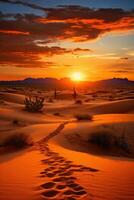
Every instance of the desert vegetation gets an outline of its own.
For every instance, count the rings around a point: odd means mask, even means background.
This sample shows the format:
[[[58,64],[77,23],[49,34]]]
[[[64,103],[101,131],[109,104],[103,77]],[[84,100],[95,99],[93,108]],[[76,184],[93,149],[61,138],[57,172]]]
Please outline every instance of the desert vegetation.
[[[124,134],[120,135],[122,136],[117,136],[110,132],[111,131],[104,130],[102,131],[97,131],[90,134],[90,137],[88,141],[93,144],[97,145],[105,149],[107,149],[114,148],[114,147],[124,151],[124,152],[129,153],[130,153],[130,147]]]
[[[76,102],[77,95],[77,92],[74,86],[73,91],[73,97]]]
[[[85,120],[90,120],[90,122],[93,118],[93,116],[88,114],[79,114],[75,115],[75,117],[78,121]]]
[[[4,147],[15,149],[20,149],[25,148],[32,145],[33,144],[32,141],[28,135],[22,133],[18,134],[20,133],[16,134],[14,134],[10,136],[7,137],[3,142],[1,146]]]
[[[24,101],[25,107],[25,109],[29,112],[37,112],[41,111],[42,107],[43,109],[44,103],[44,98],[43,97],[33,96],[34,97],[29,96],[27,98],[26,96]]]
[[[82,104],[82,100],[78,99],[75,101],[75,104],[80,104],[81,105]]]

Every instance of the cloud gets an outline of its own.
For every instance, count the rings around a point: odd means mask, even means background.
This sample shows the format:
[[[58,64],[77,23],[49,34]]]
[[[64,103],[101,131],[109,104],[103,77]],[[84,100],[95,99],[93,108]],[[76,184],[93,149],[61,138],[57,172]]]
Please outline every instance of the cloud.
[[[29,35],[29,32],[25,32],[12,30],[0,30],[0,33],[12,34],[17,35]]]
[[[73,48],[75,49],[64,48],[56,46],[48,47],[47,45],[43,46],[38,46],[33,40],[33,38],[26,35],[20,34],[5,34],[7,35],[1,33],[0,36],[0,64],[3,66],[8,64],[9,65],[20,67],[50,67],[50,63],[53,67],[55,64],[56,63],[48,62],[48,57],[51,57],[55,55],[69,54],[73,54],[74,53],[78,54],[82,52],[88,52],[92,51],[89,49]],[[42,58],[42,57],[44,57],[43,61]]]
[[[122,57],[119,59],[124,60],[128,60],[130,58],[126,57]]]
[[[36,9],[40,9],[44,11],[44,16],[37,16],[33,14],[27,14],[23,15],[19,14],[14,15],[15,20],[2,20],[0,24],[0,29],[4,31],[4,30],[11,31],[16,31],[29,33],[32,35],[43,36],[49,39],[67,39],[75,41],[86,41],[95,39],[109,32],[118,31],[125,31],[134,29],[134,11],[126,11],[122,9],[113,8],[93,9],[87,7],[77,6],[60,6],[53,8],[46,8],[33,4],[28,3],[21,1],[9,1],[9,0],[5,2],[16,4],[22,4]],[[9,18],[9,13],[8,16]]]
[[[121,62],[112,63],[109,67],[109,72],[118,73],[122,73],[133,74],[134,72],[134,68],[133,61],[132,60],[128,60],[127,63],[122,60],[119,61]]]
[[[56,41],[65,40],[69,40],[75,42],[82,42],[93,40],[98,38],[102,36],[107,33],[113,32],[133,30],[134,28],[134,11],[126,11],[122,9],[110,8],[92,9],[87,7],[77,6],[60,6],[52,8],[48,8],[38,5],[16,0],[0,0],[0,2],[27,6],[36,9],[44,11],[44,15],[40,16],[33,14],[20,14],[4,13],[0,12],[0,55],[0,64],[5,65],[6,62],[16,66],[39,66],[39,67],[48,66],[50,63],[47,62],[47,56],[61,55],[66,53],[79,54],[91,52],[91,49],[82,49],[78,48],[74,49],[68,49],[56,46],[51,47],[47,46],[49,43],[53,43]],[[45,57],[46,61],[39,60],[42,54]],[[117,57],[107,56],[106,54],[106,58],[117,59]],[[21,64],[19,65],[19,60]]]
[[[0,0],[0,2],[8,3],[12,4],[16,4],[25,6],[33,8],[33,9],[42,10],[44,11],[43,7],[42,7],[38,5],[26,2],[17,0]]]

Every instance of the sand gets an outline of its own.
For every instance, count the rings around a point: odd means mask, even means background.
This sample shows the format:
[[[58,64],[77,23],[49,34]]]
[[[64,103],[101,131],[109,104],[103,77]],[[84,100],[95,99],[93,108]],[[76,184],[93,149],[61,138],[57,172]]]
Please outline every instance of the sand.
[[[134,105],[133,94],[123,91],[111,101],[109,98],[110,93],[99,93],[99,98],[88,95],[89,101],[85,101],[87,94],[82,93],[78,96],[82,100],[82,104],[75,104],[71,96],[68,92],[60,93],[57,100],[53,100],[52,103],[46,100],[44,107],[41,113],[29,113],[25,111],[23,103],[25,98],[25,93],[21,91],[6,92],[1,90],[0,95],[1,99],[0,112],[0,142],[11,135],[16,134],[24,133],[30,136],[35,145],[27,149],[16,152],[12,152],[0,153],[0,199],[5,200],[49,199],[60,200],[66,199],[71,200],[79,199],[84,200],[94,199],[92,200],[134,199],[134,193],[133,189],[134,181],[134,136],[133,132],[134,128]],[[117,149],[106,150],[88,143],[89,138],[91,133],[99,130],[112,131],[116,136],[120,136],[125,132],[125,137],[131,148],[131,153],[126,153]],[[87,114],[93,115],[93,121],[77,121],[75,114]],[[48,93],[48,98],[51,96]]]

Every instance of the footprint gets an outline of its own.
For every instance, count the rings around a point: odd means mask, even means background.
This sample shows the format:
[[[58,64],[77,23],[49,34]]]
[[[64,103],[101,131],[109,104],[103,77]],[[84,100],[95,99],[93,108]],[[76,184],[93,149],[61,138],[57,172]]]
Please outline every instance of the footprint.
[[[67,185],[57,185],[57,187],[56,188],[60,190],[64,189],[66,186]]]
[[[52,180],[55,182],[61,182],[66,180],[66,178],[64,177],[59,177],[61,178],[56,178]]]
[[[72,172],[63,172],[65,173],[60,173],[59,176],[68,176],[72,175]]]
[[[93,168],[85,167],[83,165],[82,170],[88,171],[97,172],[98,170]]]
[[[56,190],[48,190],[42,193],[42,195],[46,197],[54,197],[60,192]]]
[[[80,185],[74,182],[71,183],[68,183],[67,186],[71,188],[74,188],[79,186]]]
[[[45,189],[49,189],[54,187],[55,185],[55,183],[53,182],[48,182],[46,183],[41,185],[41,187],[43,187]]]
[[[72,197],[67,197],[67,198],[63,200],[76,200],[76,198]]]
[[[69,190],[67,190],[62,194],[67,195],[71,195],[75,193],[73,191],[68,189]]]
[[[85,189],[83,187],[79,185],[79,186],[72,188],[76,191],[80,191]]]
[[[87,194],[86,191],[82,190],[80,191],[73,192],[75,193],[73,194],[79,195],[79,196]]]
[[[50,178],[54,177],[56,175],[53,173],[46,173],[46,176]]]

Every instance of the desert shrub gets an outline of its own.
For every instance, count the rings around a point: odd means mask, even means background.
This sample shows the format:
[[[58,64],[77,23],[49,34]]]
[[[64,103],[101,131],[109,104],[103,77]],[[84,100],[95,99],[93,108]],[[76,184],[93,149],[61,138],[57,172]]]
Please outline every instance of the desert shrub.
[[[128,153],[130,153],[130,147],[125,137],[125,134],[123,134],[118,138],[119,139],[115,141],[115,145],[121,149]]]
[[[18,125],[19,124],[19,120],[17,119],[15,119],[11,122],[15,125]]]
[[[95,144],[104,148],[108,148],[112,146],[113,143],[114,145],[115,141],[115,137],[110,133],[106,131],[97,131],[95,132],[90,135],[89,142],[93,144]]]
[[[59,112],[57,112],[53,114],[56,116],[61,116]]]
[[[124,152],[129,153],[130,153],[130,149],[129,144],[128,144],[124,135],[120,136],[121,137],[113,135],[111,132],[105,130],[103,131],[97,131],[91,134],[90,137],[88,141],[93,144],[95,144],[106,149],[114,147],[124,151]]]
[[[80,121],[81,120],[92,120],[93,118],[94,117],[88,114],[78,114],[74,116],[76,117],[75,118]]]
[[[76,88],[74,86],[73,91],[73,96],[74,100],[76,100],[77,94]]]
[[[3,141],[3,146],[6,147],[10,147],[15,149],[19,149],[27,147],[32,145],[32,142],[28,136],[28,135],[21,133],[20,134],[16,134],[12,135],[5,139],[4,143]]]
[[[77,100],[76,99],[75,104],[82,104],[82,100]]]
[[[25,105],[25,109],[30,112],[38,112],[42,109],[44,104],[43,104],[44,102],[44,98],[43,97],[33,96],[34,97],[28,96],[30,97],[25,97],[24,103]]]

